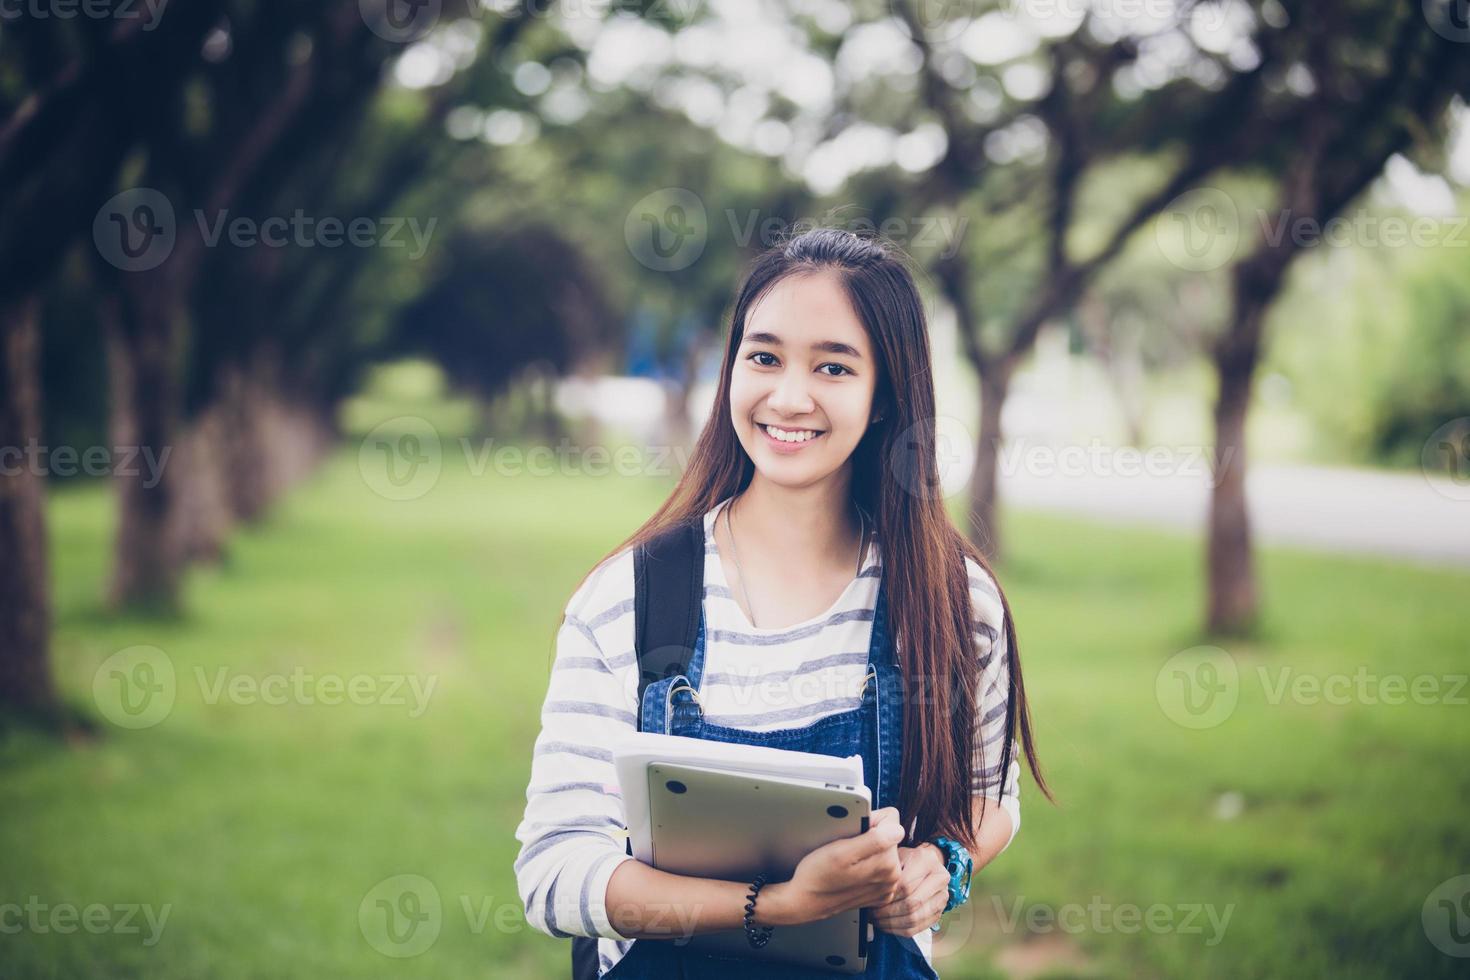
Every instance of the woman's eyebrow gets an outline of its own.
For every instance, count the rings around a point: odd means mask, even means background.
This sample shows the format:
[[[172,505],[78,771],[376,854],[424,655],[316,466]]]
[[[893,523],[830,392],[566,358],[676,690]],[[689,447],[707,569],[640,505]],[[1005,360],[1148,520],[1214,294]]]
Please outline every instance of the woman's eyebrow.
[[[809,346],[811,350],[846,356],[861,360],[863,356],[857,349],[845,343],[830,340],[816,341]],[[783,346],[783,342],[777,335],[763,331],[745,334],[743,340],[747,342],[765,344],[779,347]]]

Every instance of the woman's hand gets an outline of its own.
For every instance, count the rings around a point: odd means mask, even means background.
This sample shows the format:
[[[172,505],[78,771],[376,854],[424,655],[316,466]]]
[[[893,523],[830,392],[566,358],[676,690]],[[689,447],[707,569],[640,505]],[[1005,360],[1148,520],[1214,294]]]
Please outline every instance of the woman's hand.
[[[936,845],[925,843],[913,848],[897,847],[901,868],[898,895],[891,901],[871,909],[870,913],[876,928],[896,935],[912,936],[938,921],[948,900],[949,873],[946,869],[942,853]]]
[[[905,837],[896,808],[884,807],[871,813],[868,831],[856,836],[833,841],[808,853],[798,864],[790,880],[769,886],[760,894],[763,898],[770,890],[773,899],[770,923],[798,924],[825,919],[843,911],[885,904],[897,893],[901,872],[898,843]],[[762,921],[761,904],[757,902],[757,922]]]

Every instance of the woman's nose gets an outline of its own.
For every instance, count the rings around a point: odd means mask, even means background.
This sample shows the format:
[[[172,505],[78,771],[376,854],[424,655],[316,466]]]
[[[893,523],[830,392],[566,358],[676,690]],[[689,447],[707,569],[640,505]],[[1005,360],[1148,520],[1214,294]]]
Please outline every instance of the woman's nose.
[[[799,372],[787,371],[780,378],[767,401],[774,410],[789,415],[796,415],[810,412],[814,406],[808,392],[806,378]]]

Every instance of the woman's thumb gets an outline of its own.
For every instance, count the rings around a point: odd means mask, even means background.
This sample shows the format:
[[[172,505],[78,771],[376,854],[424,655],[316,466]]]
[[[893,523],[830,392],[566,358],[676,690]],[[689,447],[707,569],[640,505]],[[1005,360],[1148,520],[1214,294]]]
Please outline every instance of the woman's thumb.
[[[871,829],[886,823],[891,822],[897,825],[899,817],[899,812],[897,808],[892,806],[888,806],[872,811],[870,815],[869,828]]]

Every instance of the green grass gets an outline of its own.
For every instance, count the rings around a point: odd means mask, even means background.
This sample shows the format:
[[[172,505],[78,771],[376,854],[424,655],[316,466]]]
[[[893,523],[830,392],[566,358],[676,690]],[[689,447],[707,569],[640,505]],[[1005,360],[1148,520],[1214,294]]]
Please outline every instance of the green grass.
[[[470,475],[452,451],[434,489],[414,501],[384,500],[360,476],[356,452],[341,452],[257,527],[235,537],[226,564],[190,574],[185,615],[172,621],[109,618],[100,607],[112,523],[103,487],[68,488],[51,499],[57,625],[53,659],[66,698],[100,721],[99,738],[65,746],[17,732],[0,744],[0,901],[64,906],[144,904],[169,916],[156,944],[146,934],[24,928],[0,937],[0,975],[7,977],[189,977],[565,976],[569,947],[526,927],[510,869],[558,614],[579,577],[656,506],[669,484],[611,477]],[[976,879],[973,895],[936,940],[946,978],[991,977],[1026,956],[1057,974],[1120,977],[1450,977],[1464,968],[1427,941],[1420,911],[1436,884],[1469,871],[1470,709],[1461,704],[1269,703],[1256,670],[1450,676],[1467,671],[1464,607],[1470,575],[1271,550],[1259,557],[1266,611],[1258,638],[1225,645],[1240,668],[1239,706],[1217,727],[1194,731],[1169,721],[1155,695],[1155,678],[1170,655],[1199,643],[1201,551],[1195,540],[1007,511],[1008,560],[998,569],[1014,608],[1041,746],[1060,807],[1023,789],[1023,828],[1009,851]],[[399,704],[209,702],[197,679],[289,677],[298,668],[313,676],[432,679],[436,685],[421,717]],[[93,699],[94,675],[112,653],[141,643],[161,649],[176,673],[176,703],[158,725],[133,731],[111,724]],[[371,944],[358,924],[360,905],[373,912],[378,882],[408,873],[431,881],[442,903],[437,940],[418,956],[390,959]],[[1222,936],[1176,930],[1123,932],[1102,904],[1185,917],[1194,903],[1231,916]],[[1026,928],[1049,908],[1068,916],[1066,929]],[[1215,816],[1221,794],[1241,794],[1238,817]],[[1023,923],[1007,930],[1005,916],[1019,903]]]

